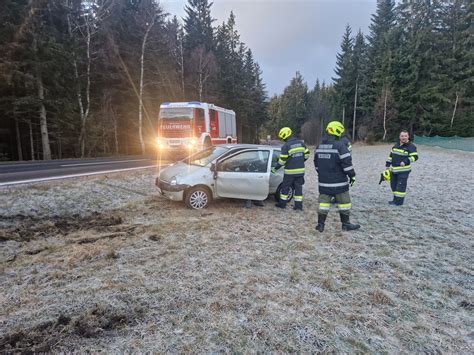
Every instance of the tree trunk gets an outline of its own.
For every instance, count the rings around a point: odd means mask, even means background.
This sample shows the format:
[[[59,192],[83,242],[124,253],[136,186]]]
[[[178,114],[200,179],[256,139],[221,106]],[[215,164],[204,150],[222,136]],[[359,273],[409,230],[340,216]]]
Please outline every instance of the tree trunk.
[[[119,154],[119,150],[118,131],[118,124],[117,115],[113,107],[110,106],[110,110],[112,121],[114,133],[114,138],[115,154],[117,155]]]
[[[180,41],[180,61],[181,73],[180,71],[181,79],[182,98],[182,100],[185,100],[185,93],[184,74],[184,62],[183,43],[183,36],[181,36]]]
[[[454,107],[452,116],[451,121],[450,128],[452,128],[454,119],[456,112],[459,96],[457,91],[456,93],[456,99]]]
[[[387,102],[388,91],[385,87],[384,107],[383,124],[384,131],[383,140],[385,140],[387,132],[386,125],[386,120]]]
[[[343,106],[342,117],[342,123],[344,126],[345,120],[345,106]]]
[[[23,159],[23,155],[21,141],[21,137],[20,132],[18,118],[16,117],[15,108],[13,113],[14,115],[15,128],[16,134],[17,148],[18,156],[18,160],[22,161]]]
[[[118,128],[117,121],[115,118],[114,123],[114,129],[115,147],[115,154],[118,155],[119,153],[119,149],[118,132]]]
[[[77,84],[76,95],[78,103],[80,115],[80,129],[79,140],[80,154],[82,159],[85,155],[86,131],[86,125],[88,117],[90,104],[90,76],[91,56],[90,52],[91,34],[89,26],[90,26],[88,22],[85,27],[86,29],[86,59],[87,63],[86,76],[86,99],[85,108],[83,103],[82,90],[78,69],[77,59],[76,54],[74,50],[72,51],[74,75]],[[69,15],[67,17],[69,35],[72,40],[73,36],[71,21]]]
[[[353,119],[352,136],[352,140],[354,143],[355,139],[355,135],[356,119],[357,103],[358,85],[358,78],[356,81],[355,93],[354,100],[354,108]]]
[[[35,153],[34,144],[33,133],[31,120],[28,120],[29,133],[30,143],[31,160],[34,161],[35,159]]]
[[[199,97],[199,101],[202,102],[203,83],[202,76],[202,71],[199,72],[198,89]],[[200,64],[201,66],[201,63]]]
[[[80,142],[81,154],[81,158],[84,158],[85,154],[86,134],[86,126],[90,108],[90,82],[91,82],[90,78],[91,56],[90,48],[91,42],[91,34],[89,24],[86,24],[86,56],[87,60],[86,79],[86,92],[85,90],[86,98],[86,105],[85,110],[82,111],[81,118]],[[81,100],[82,102],[82,95]]]
[[[155,18],[153,18],[151,22],[146,29],[143,39],[142,44],[141,50],[140,67],[140,74],[139,97],[139,138],[141,149],[142,154],[145,154],[145,143],[143,137],[143,93],[144,61],[145,51],[147,39],[150,31],[155,22]]]
[[[58,143],[58,159],[62,159],[62,143],[61,134],[59,130],[57,135]]]
[[[35,70],[37,91],[39,102],[40,127],[43,155],[43,160],[51,160],[51,153],[49,139],[47,121],[47,116],[46,109],[44,105],[44,89],[41,70],[39,60],[36,56],[38,48],[37,47],[37,41],[35,37],[33,40],[33,50],[35,54]]]

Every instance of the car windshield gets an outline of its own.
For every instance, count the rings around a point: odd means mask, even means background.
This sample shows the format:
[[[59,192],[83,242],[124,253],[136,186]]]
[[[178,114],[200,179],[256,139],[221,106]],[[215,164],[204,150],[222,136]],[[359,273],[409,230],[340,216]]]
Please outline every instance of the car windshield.
[[[207,165],[215,159],[223,154],[228,151],[228,148],[222,147],[214,146],[199,152],[183,160],[183,162],[189,165],[195,165],[203,167]]]
[[[186,107],[174,107],[172,108],[161,108],[160,111],[159,115],[159,119],[192,119],[193,115],[192,108]]]

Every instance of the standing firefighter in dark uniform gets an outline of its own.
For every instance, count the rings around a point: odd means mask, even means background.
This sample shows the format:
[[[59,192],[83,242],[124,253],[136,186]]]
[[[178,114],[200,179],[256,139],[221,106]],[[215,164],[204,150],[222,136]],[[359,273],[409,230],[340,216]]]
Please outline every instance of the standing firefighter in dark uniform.
[[[276,165],[272,170],[273,173],[284,165],[284,176],[279,201],[276,205],[276,207],[285,208],[290,196],[288,195],[292,186],[294,189],[294,210],[302,210],[303,191],[305,167],[305,161],[309,158],[310,152],[303,142],[292,135],[292,130],[288,127],[284,127],[279,132],[278,137],[285,142],[281,149],[281,153],[278,161]]]
[[[398,142],[394,145],[386,162],[386,167],[391,169],[391,177],[390,182],[393,195],[393,200],[388,203],[392,205],[403,205],[406,194],[407,181],[411,170],[411,163],[418,160],[418,155],[416,146],[409,141],[409,132],[403,129],[400,134]]]
[[[327,125],[326,132],[321,143],[315,150],[314,163],[317,173],[318,171],[319,199],[318,223],[315,229],[320,232],[324,232],[325,222],[330,209],[332,199],[334,198],[339,212],[343,230],[347,231],[359,229],[360,225],[350,223],[350,217],[351,201],[349,191],[349,185],[354,186],[356,173],[352,165],[352,159],[346,142],[339,140],[344,131],[344,127],[339,121],[332,121]]]

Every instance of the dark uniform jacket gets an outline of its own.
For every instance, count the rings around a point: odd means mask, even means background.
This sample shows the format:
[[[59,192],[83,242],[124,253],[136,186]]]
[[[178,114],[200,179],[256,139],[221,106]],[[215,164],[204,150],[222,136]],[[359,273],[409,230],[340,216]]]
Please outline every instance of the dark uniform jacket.
[[[342,136],[339,140],[344,143],[347,147],[350,153],[351,151],[352,153],[352,146],[350,141],[346,136]]]
[[[279,159],[275,168],[277,170],[283,166],[285,167],[284,172],[285,174],[295,176],[303,176],[305,171],[305,162],[309,157],[310,153],[308,149],[304,143],[300,140],[295,137],[291,136],[287,140],[281,149],[281,153]]]
[[[319,192],[322,194],[334,195],[343,193],[349,190],[349,183],[348,178],[355,177],[356,173],[352,165],[352,160],[351,155],[345,142],[338,140],[336,136],[326,134],[323,138],[322,143],[315,149],[314,164],[318,173],[319,187]]]
[[[396,174],[407,173],[411,172],[411,162],[418,160],[418,155],[416,146],[413,143],[409,142],[402,144],[398,141],[393,147],[389,156],[386,162],[386,167],[392,166],[392,173]],[[404,162],[405,166],[400,166],[401,162]]]

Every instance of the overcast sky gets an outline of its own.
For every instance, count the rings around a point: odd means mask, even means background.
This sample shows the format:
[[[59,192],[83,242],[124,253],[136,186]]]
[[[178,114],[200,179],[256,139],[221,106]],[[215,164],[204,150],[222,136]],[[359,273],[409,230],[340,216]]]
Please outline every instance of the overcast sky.
[[[281,94],[297,71],[301,72],[310,89],[313,87],[317,78],[329,83],[334,75],[335,59],[347,23],[352,27],[354,36],[360,28],[367,36],[371,15],[375,12],[376,0],[215,0],[211,10],[212,17],[216,19],[215,26],[227,20],[231,11],[235,13],[237,29],[241,36],[241,40],[252,50],[256,61],[260,64],[269,95]],[[176,15],[181,19],[185,16],[184,7],[188,0],[160,0],[164,10],[172,15]]]

